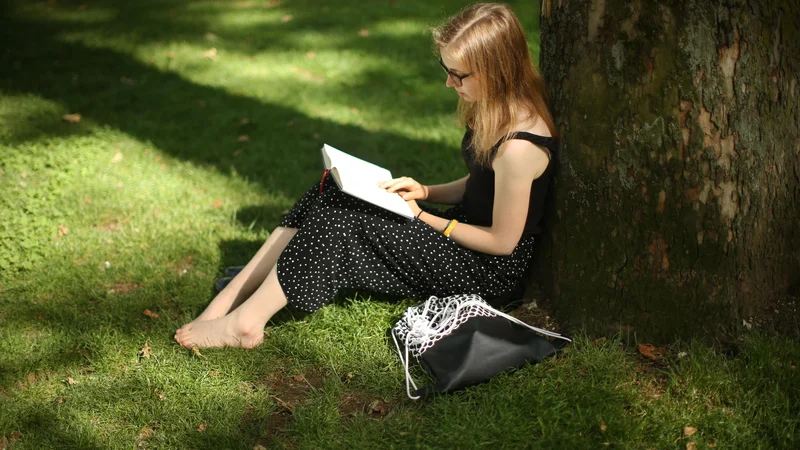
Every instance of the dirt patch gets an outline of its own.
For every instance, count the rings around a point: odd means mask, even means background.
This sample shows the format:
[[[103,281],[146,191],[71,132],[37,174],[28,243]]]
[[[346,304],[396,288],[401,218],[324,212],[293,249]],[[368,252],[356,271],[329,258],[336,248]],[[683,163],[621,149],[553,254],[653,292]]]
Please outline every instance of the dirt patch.
[[[116,283],[109,289],[108,294],[125,294],[135,290],[139,288],[139,285],[135,283]]]
[[[255,384],[265,387],[271,392],[272,399],[284,410],[293,415],[295,409],[306,402],[306,398],[311,391],[321,387],[325,378],[324,372],[318,369],[314,369],[301,373],[296,373],[290,374],[279,372],[269,375]]]
[[[528,302],[521,305],[509,313],[509,314],[530,325],[550,331],[558,332],[561,327],[555,321],[548,311],[539,307],[536,300]]]
[[[256,444],[269,448],[277,440],[291,448],[295,446],[294,440],[284,432],[292,425],[294,411],[307,402],[308,393],[321,387],[325,378],[325,373],[317,368],[300,373],[293,373],[289,374],[281,372],[270,374],[255,384],[267,388],[271,394],[270,396],[279,408],[275,413],[270,415],[263,423],[265,436],[259,440]],[[245,412],[245,421],[250,421],[249,413]]]
[[[107,232],[115,232],[119,231],[124,224],[128,222],[129,219],[125,219],[121,221],[115,218],[110,218],[103,221],[93,227],[97,230]]]
[[[356,416],[360,413],[364,413],[373,418],[380,418],[388,415],[391,412],[390,403],[367,393],[353,391],[342,393],[338,403],[338,408],[340,415],[346,418],[352,418]]]

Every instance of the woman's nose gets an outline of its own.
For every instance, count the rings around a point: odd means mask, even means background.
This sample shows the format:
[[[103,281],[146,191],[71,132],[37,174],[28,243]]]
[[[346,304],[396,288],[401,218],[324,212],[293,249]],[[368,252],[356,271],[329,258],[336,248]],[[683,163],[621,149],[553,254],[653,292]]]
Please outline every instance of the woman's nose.
[[[453,82],[452,78],[448,73],[446,76],[446,86],[449,87],[455,87],[455,83]]]

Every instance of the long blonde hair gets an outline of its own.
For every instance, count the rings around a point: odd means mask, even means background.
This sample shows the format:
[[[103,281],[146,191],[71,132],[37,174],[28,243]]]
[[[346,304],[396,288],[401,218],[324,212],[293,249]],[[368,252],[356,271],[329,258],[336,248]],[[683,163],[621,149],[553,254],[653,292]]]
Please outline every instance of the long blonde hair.
[[[480,98],[475,104],[459,99],[458,112],[462,124],[470,126],[474,131],[472,145],[477,163],[491,165],[491,150],[500,135],[504,140],[514,131],[509,128],[526,113],[537,114],[545,123],[552,136],[556,138],[556,130],[548,105],[546,87],[531,58],[524,32],[518,19],[507,5],[492,3],[478,3],[465,8],[445,24],[432,30],[435,50],[439,52],[446,48],[449,55],[467,67],[469,73],[478,75],[480,79],[479,89]]]

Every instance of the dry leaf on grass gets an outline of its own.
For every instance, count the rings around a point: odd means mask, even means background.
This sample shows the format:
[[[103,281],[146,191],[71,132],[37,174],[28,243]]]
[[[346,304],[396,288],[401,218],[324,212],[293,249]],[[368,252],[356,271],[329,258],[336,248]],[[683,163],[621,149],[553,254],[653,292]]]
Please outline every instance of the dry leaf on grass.
[[[637,351],[642,355],[649,359],[654,360],[652,361],[658,360],[658,357],[663,354],[663,350],[656,347],[651,344],[639,344],[637,347]]]
[[[206,425],[202,423],[198,426],[197,431],[198,432],[204,432],[206,428]]]
[[[59,224],[58,229],[58,236],[60,237],[69,234],[69,228],[62,224]]]
[[[76,384],[76,381],[71,377],[67,377],[65,381],[68,385],[72,385]]]
[[[150,348],[148,343],[147,342],[143,348],[139,350],[138,355],[141,357],[147,358],[149,359],[151,357],[152,353],[151,348]]]
[[[388,404],[382,401],[383,400],[376,399],[369,404],[367,409],[369,414],[373,414],[381,416],[385,416],[388,410]]]
[[[248,135],[240,135],[237,139],[238,142],[249,142],[250,139]]]
[[[364,37],[369,36],[369,31],[366,29],[361,29],[358,34],[360,35],[358,36]]]
[[[153,319],[158,319],[159,317],[159,315],[158,314],[153,312],[148,309],[146,309],[143,311],[143,315]]]
[[[294,381],[298,382],[299,383],[303,382],[304,378],[302,375],[297,375],[293,376]]]
[[[199,347],[195,346],[193,346],[192,349],[191,349],[194,355],[200,357],[204,359],[207,359],[207,357],[201,353]]]
[[[600,428],[601,432],[605,432],[607,430],[607,426],[604,420],[601,417],[600,422]]]
[[[712,442],[707,444],[709,448],[716,448],[717,446],[717,444]]]
[[[684,437],[688,437],[693,435],[698,431],[697,428],[690,426],[685,426],[683,429],[683,433]]]
[[[287,410],[290,414],[294,414],[294,408],[288,403],[278,397],[274,395],[271,395],[271,398],[275,400],[279,405]]]
[[[693,442],[688,442],[686,445],[686,450],[696,450],[696,442],[692,441]]]
[[[69,123],[76,123],[80,121],[81,119],[81,115],[76,113],[77,114],[68,114],[63,116],[63,120]]]
[[[213,208],[217,209],[221,207],[223,203],[221,200],[215,200],[213,203]]]
[[[123,154],[119,151],[115,153],[111,160],[111,163],[116,163],[120,162],[123,158]]]
[[[212,48],[208,50],[204,52],[203,51],[203,56],[209,59],[213,60],[217,60],[218,56],[216,48]]]

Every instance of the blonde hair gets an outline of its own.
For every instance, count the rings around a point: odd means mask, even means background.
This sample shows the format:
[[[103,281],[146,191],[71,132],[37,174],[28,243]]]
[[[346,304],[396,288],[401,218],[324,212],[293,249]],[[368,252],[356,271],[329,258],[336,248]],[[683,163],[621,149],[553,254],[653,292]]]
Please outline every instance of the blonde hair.
[[[545,122],[552,136],[557,137],[552,115],[549,111],[545,84],[533,63],[522,27],[518,19],[507,5],[492,3],[478,3],[465,8],[445,24],[432,30],[435,50],[439,52],[445,49],[452,58],[467,67],[470,74],[480,78],[479,90],[481,98],[473,104],[459,99],[458,112],[462,124],[470,126],[474,131],[472,145],[477,162],[484,165],[491,165],[491,150],[500,135],[504,141],[513,132],[510,128],[515,121],[521,120],[526,113],[536,114]]]

